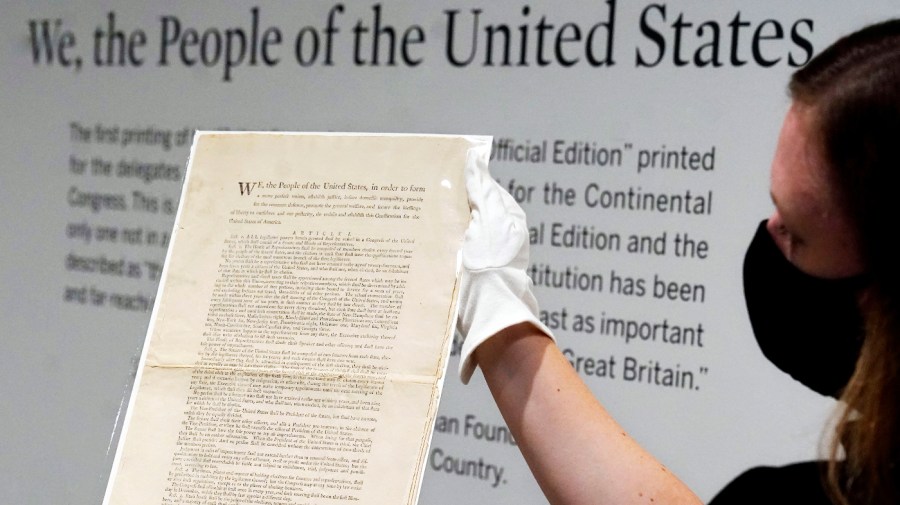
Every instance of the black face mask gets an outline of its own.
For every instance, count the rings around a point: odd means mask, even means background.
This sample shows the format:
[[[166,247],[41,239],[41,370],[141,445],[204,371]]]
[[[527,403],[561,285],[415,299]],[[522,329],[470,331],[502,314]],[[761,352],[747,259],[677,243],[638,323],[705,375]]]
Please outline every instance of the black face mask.
[[[822,394],[837,397],[852,375],[862,342],[863,323],[857,302],[857,295],[865,283],[861,277],[834,280],[817,278],[804,273],[791,264],[780,251],[766,228],[766,221],[762,221],[745,256],[743,271],[745,298],[753,331],[765,356],[780,369],[808,387]]]

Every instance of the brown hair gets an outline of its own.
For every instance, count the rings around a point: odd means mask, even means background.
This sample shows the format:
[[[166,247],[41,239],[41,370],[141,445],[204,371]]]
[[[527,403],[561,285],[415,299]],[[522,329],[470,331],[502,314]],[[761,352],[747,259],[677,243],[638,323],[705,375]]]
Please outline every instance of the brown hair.
[[[834,500],[842,504],[894,504],[900,501],[900,384],[900,259],[893,244],[900,242],[900,113],[900,18],[866,27],[835,42],[793,75],[789,87],[793,100],[813,111],[815,134],[842,202],[856,228],[868,284],[860,298],[860,305],[865,321],[865,337],[855,371],[841,397],[848,407],[840,414],[832,444],[827,476],[828,488]],[[839,459],[842,448],[847,457]]]

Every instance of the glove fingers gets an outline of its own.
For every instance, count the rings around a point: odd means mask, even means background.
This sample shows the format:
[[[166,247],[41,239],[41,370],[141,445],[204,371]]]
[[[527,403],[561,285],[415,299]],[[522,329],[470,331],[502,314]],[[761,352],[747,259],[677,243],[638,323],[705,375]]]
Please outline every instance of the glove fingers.
[[[509,195],[495,180],[490,179],[485,184],[483,192],[483,198],[484,210],[491,213],[491,219],[508,219],[507,215],[507,202],[505,196]]]
[[[465,172],[465,181],[469,203],[472,208],[484,209],[484,194],[487,188],[486,183],[492,181],[488,172],[487,165],[484,159],[477,154],[474,150],[469,150],[467,154],[467,160]]]
[[[501,196],[501,200],[506,214],[504,218],[506,222],[505,232],[507,235],[507,242],[512,245],[517,253],[510,260],[510,266],[518,268],[526,268],[529,260],[529,235],[527,225],[526,214],[522,208],[509,193],[498,185],[497,188]]]
[[[507,212],[508,213],[518,220],[524,222],[526,218],[525,212],[511,195],[511,194],[498,185],[497,187],[501,193],[502,203]]]
[[[487,165],[487,157],[470,151],[467,156],[467,162],[465,174],[467,192],[471,209],[471,221],[465,236],[466,243],[463,249],[463,263],[467,268],[475,270],[498,267],[506,265],[522,268],[527,267],[529,238],[524,212],[512,196],[491,177]]]

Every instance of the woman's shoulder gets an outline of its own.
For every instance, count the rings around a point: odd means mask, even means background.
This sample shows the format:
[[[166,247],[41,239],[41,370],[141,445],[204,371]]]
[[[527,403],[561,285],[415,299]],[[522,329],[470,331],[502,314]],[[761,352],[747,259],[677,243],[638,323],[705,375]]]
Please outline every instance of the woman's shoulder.
[[[710,503],[710,505],[761,504],[774,505],[778,504],[793,505],[801,504],[820,505],[832,505],[825,491],[823,477],[824,461],[809,461],[778,467],[757,467],[749,469],[737,477],[723,488]]]

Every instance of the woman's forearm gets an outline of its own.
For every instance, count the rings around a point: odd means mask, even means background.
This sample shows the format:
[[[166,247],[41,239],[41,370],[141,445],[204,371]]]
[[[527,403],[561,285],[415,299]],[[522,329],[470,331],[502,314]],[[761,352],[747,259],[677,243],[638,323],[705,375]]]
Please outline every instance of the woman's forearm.
[[[482,344],[474,353],[488,385],[528,464],[549,501],[554,505],[647,503],[662,504],[675,503],[696,504],[701,502],[683,483],[634,441],[604,409],[552,341],[530,324],[521,324],[506,329]]]

